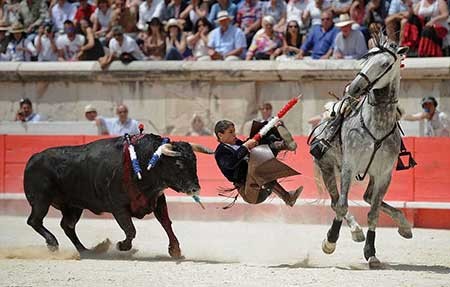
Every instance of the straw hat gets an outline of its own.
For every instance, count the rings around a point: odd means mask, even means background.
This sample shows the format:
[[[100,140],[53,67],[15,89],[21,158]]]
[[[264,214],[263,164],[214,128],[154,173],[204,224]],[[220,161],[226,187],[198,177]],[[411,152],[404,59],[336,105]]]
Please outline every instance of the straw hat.
[[[4,21],[0,21],[0,31],[8,31],[9,29],[9,28],[8,24]]]
[[[95,107],[93,105],[89,104],[90,105],[86,105],[84,111],[86,112],[84,113],[93,112],[97,112]]]
[[[340,28],[355,23],[350,17],[349,14],[341,14],[338,21],[335,25],[335,26]]]
[[[170,27],[175,26],[176,26],[181,30],[183,30],[183,28],[179,22],[175,18],[171,18],[171,20],[170,18],[166,24],[165,29],[167,31],[168,31]]]
[[[230,16],[226,10],[223,10],[218,12],[216,22],[219,22],[226,19],[232,20],[234,18]]]
[[[10,27],[10,31],[8,32],[13,33],[21,33],[25,31],[25,30],[24,26],[20,23],[17,23],[15,24]]]

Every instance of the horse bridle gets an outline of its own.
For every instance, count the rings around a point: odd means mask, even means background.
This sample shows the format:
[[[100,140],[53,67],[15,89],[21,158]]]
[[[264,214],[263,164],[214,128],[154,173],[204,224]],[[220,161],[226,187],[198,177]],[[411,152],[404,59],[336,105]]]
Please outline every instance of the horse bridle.
[[[358,75],[360,76],[368,83],[367,87],[364,90],[364,92],[367,92],[371,90],[374,85],[390,71],[396,62],[397,60],[397,55],[393,52],[388,49],[384,48],[378,52],[374,53],[374,55],[377,54],[386,52],[394,58],[394,62],[379,76],[373,81],[371,81],[367,75],[362,72],[361,71],[357,73],[357,77]]]

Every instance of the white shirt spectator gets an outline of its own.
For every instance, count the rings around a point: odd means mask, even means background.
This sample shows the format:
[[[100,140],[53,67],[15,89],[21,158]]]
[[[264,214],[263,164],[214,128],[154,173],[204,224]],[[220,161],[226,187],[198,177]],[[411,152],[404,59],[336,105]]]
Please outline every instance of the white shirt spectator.
[[[58,29],[56,30],[60,31],[64,29],[64,23],[67,19],[72,21],[74,20],[77,9],[73,4],[67,2],[66,1],[62,7],[58,4],[54,5],[52,9],[52,19],[54,26]]]
[[[42,120],[42,119],[41,115],[40,115],[36,113],[32,113],[31,115],[25,118],[25,122],[38,122]]]
[[[145,58],[144,54],[143,53],[140,49],[135,40],[131,38],[131,37],[124,34],[123,37],[124,37],[122,45],[122,47],[119,43],[115,38],[111,39],[109,46],[110,50],[110,53],[114,54],[117,57],[121,57],[119,56],[123,53],[128,53],[132,55],[137,60],[144,60]]]
[[[138,29],[140,30],[144,30],[147,22],[150,22],[151,19],[155,17],[161,19],[162,14],[164,7],[164,1],[162,0],[152,0],[151,5],[149,8],[147,0],[140,4],[139,9],[139,20],[137,24]]]
[[[37,52],[38,61],[57,61],[58,59],[58,55],[52,49],[51,42],[49,38],[45,35],[39,36],[39,35],[35,37],[34,42],[35,47],[39,46],[38,45],[39,38],[41,38],[41,50],[38,54]]]
[[[309,3],[309,0],[290,0],[286,6],[287,23],[288,22],[293,20],[297,21],[297,22],[300,27],[304,27],[307,23],[303,23],[302,18],[304,12]]]
[[[316,5],[315,1],[310,1],[306,8],[306,11],[308,11],[310,15],[311,23],[311,25],[321,25],[321,13],[327,9],[331,7],[331,0],[324,0],[322,6],[322,10],[316,7]]]
[[[57,45],[58,50],[64,50],[64,59],[67,60],[75,60],[75,57],[79,52],[81,48],[85,43],[85,38],[84,36],[80,34],[76,34],[74,39],[75,40],[71,41],[66,34],[59,36],[56,43]]]
[[[100,9],[96,8],[96,9],[94,12],[94,16],[98,21],[101,27],[101,31],[106,31],[108,28],[112,18],[112,9],[110,8],[105,12],[107,13],[103,13]]]
[[[427,136],[444,137],[450,137],[450,126],[449,119],[446,113],[435,110],[435,111],[431,120],[425,120],[425,135]]]
[[[128,118],[123,125],[119,120],[118,118],[100,118],[103,122],[108,132],[108,134],[113,135],[122,136],[126,133],[131,134],[139,134],[138,123],[136,120]]]
[[[346,59],[357,59],[367,53],[367,45],[363,34],[358,30],[351,30],[350,34],[346,37],[344,37],[342,32],[338,33],[335,39],[333,55],[334,57],[338,52]]]
[[[36,56],[36,50],[33,44],[30,40],[22,38],[19,42],[13,41],[9,42],[7,46],[6,51],[4,54],[0,54],[0,61],[29,61],[31,60],[31,56]],[[25,48],[29,51],[24,51],[19,49],[23,49]]]

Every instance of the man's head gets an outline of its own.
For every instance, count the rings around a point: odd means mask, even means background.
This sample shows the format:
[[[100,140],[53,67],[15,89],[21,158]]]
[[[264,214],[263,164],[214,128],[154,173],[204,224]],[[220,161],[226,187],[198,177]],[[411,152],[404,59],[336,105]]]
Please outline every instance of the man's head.
[[[270,102],[265,102],[260,106],[260,110],[261,116],[263,120],[267,120],[272,116],[272,112],[273,108]]]
[[[122,104],[120,105],[118,105],[116,109],[116,113],[120,122],[124,123],[128,118],[128,109],[126,105]]]
[[[223,31],[226,31],[231,21],[231,18],[226,10],[221,10],[217,15],[217,22],[220,27]]]
[[[122,26],[118,25],[117,25],[112,28],[112,32],[114,39],[121,43],[123,40],[123,30]]]
[[[233,144],[235,144],[236,140],[235,127],[233,122],[226,120],[221,120],[216,123],[214,130],[216,136],[218,141],[222,143]]]
[[[202,117],[199,115],[195,115],[195,113],[191,121],[191,126],[193,131],[200,133],[204,127],[204,123]]]
[[[28,98],[24,98],[19,101],[20,108],[20,112],[24,115],[22,116],[27,117],[29,116],[33,113],[32,102]]]
[[[95,107],[92,105],[87,105],[85,108],[85,115],[86,119],[90,121],[94,121],[95,120],[97,116],[97,112]]]
[[[86,8],[88,4],[88,1],[86,0],[79,0],[80,5],[82,8]]]
[[[436,108],[438,105],[437,101],[434,97],[430,96],[426,97],[424,97],[421,101],[422,108],[423,108],[425,112],[432,113],[436,110]]]
[[[75,35],[75,27],[73,22],[69,20],[66,20],[64,23],[64,31],[66,35],[70,38],[73,38]]]
[[[333,20],[332,13],[330,11],[326,11],[321,14],[321,18],[322,28],[327,31],[333,26]]]

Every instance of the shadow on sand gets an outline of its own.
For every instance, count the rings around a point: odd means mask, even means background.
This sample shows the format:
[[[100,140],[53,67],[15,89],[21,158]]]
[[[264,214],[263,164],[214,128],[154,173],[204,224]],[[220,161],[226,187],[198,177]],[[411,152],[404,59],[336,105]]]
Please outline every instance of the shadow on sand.
[[[370,269],[368,264],[366,263],[347,265],[349,266],[337,266],[327,265],[329,266],[311,264],[308,257],[302,261],[296,263],[290,264],[284,264],[272,266],[269,266],[269,268],[282,268],[297,269],[301,268],[305,269],[312,268],[316,269],[333,268],[344,270],[358,271],[381,270],[409,271],[418,272],[429,272],[439,274],[450,274],[450,266],[434,265],[406,264],[388,263],[383,263],[381,267],[376,269]]]

